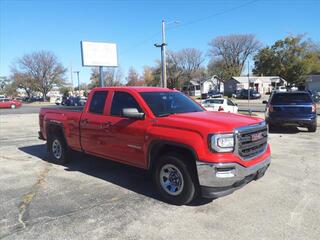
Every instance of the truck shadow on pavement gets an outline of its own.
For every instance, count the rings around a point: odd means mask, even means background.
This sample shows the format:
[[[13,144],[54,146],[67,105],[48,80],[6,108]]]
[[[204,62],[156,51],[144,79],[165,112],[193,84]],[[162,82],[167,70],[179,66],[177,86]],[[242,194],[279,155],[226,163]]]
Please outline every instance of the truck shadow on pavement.
[[[93,156],[78,152],[73,152],[72,157],[68,163],[64,165],[66,167],[64,171],[77,171],[106,181],[150,198],[163,201],[157,193],[153,185],[153,180],[151,175],[148,171],[108,160]],[[45,143],[36,145],[27,146],[18,148],[21,151],[27,154],[34,156],[43,160],[43,161],[50,162],[47,152]],[[212,199],[207,199],[199,198],[187,205],[192,206],[198,206],[206,204],[212,201]]]

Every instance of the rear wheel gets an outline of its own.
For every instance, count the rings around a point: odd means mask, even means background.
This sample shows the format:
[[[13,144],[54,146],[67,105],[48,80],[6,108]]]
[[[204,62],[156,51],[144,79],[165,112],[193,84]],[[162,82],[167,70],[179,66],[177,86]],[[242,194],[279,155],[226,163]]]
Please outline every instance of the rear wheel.
[[[14,105],[13,103],[11,106],[12,109],[15,109],[16,107],[15,103]]]
[[[172,204],[179,205],[188,204],[195,198],[196,194],[196,184],[195,177],[192,170],[191,164],[183,160],[183,156],[176,155],[172,153],[164,155],[159,159],[156,165],[154,172],[154,178],[157,189],[161,196],[168,202]],[[192,159],[185,159],[188,160]]]
[[[309,126],[308,129],[309,132],[316,132],[317,126],[316,124]]]
[[[59,164],[63,164],[67,163],[68,159],[68,148],[66,143],[64,139],[61,135],[54,135],[48,139],[47,145],[50,158],[53,163]]]

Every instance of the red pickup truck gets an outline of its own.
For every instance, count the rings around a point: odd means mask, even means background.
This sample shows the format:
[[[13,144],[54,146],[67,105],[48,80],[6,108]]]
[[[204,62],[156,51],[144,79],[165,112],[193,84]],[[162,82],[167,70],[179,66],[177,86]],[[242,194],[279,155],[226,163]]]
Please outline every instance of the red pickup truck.
[[[186,204],[193,200],[198,194],[208,198],[217,198],[231,193],[253,180],[256,180],[263,176],[270,164],[270,149],[267,139],[268,130],[266,124],[262,119],[229,113],[217,112],[209,112],[181,92],[169,89],[149,87],[110,87],[106,88],[95,88],[90,93],[85,107],[64,107],[42,108],[39,115],[39,121],[40,125],[39,138],[47,141],[48,152],[54,162],[62,164],[68,160],[71,150],[80,151],[97,156],[152,171],[156,188],[165,201],[175,204]]]

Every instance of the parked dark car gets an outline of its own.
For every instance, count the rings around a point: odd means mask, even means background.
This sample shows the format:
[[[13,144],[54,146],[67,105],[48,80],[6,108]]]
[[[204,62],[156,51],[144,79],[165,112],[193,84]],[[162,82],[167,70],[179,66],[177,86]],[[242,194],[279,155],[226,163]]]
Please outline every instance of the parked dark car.
[[[222,98],[223,97],[222,93],[221,93],[218,91],[214,90],[210,90],[207,95],[207,98]]]
[[[63,97],[61,103],[61,105],[72,106],[84,106],[86,101],[86,97],[82,97],[76,96],[78,97],[70,96],[68,97]]]
[[[317,120],[316,105],[313,101],[310,93],[303,91],[297,91],[293,92],[273,92],[270,97],[268,102],[264,101],[262,102],[267,104],[266,107],[266,120],[269,125],[269,129],[278,126],[294,125],[295,126],[306,127],[311,132],[315,132],[317,127]]]
[[[232,96],[238,99],[248,99],[248,89],[243,89],[236,91],[236,93]],[[261,94],[255,90],[251,89],[249,90],[250,94],[250,99],[257,99],[261,98]]]

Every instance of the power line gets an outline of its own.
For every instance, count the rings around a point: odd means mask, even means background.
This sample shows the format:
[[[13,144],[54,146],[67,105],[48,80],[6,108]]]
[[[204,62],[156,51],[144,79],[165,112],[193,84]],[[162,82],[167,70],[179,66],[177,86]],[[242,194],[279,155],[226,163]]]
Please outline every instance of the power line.
[[[175,26],[170,27],[172,28],[176,28],[183,27],[194,24],[199,22],[204,21],[213,17],[214,17],[225,14],[226,13],[231,12],[249,5],[255,3],[261,0],[253,0],[231,8],[224,10],[220,12],[209,15],[205,17],[199,18],[191,21],[184,24],[180,24]]]
[[[175,28],[188,26],[199,22],[204,21],[213,17],[225,14],[226,13],[242,8],[251,4],[253,4],[262,0],[253,0],[231,8],[229,8],[220,12],[209,15],[205,17],[199,18],[191,21],[184,24],[180,24],[175,26],[169,27],[167,28],[170,29]],[[137,48],[141,46],[147,42],[152,40],[153,38],[159,34],[160,34],[160,31],[158,31],[151,35],[147,38],[138,43],[123,51],[120,51],[119,55],[121,55]]]
[[[161,33],[162,32],[158,31],[157,32],[151,35],[147,38],[135,44],[129,48],[123,51],[121,51],[120,50],[119,55],[121,55],[130,51],[144,44],[149,41],[153,40],[153,38]]]

